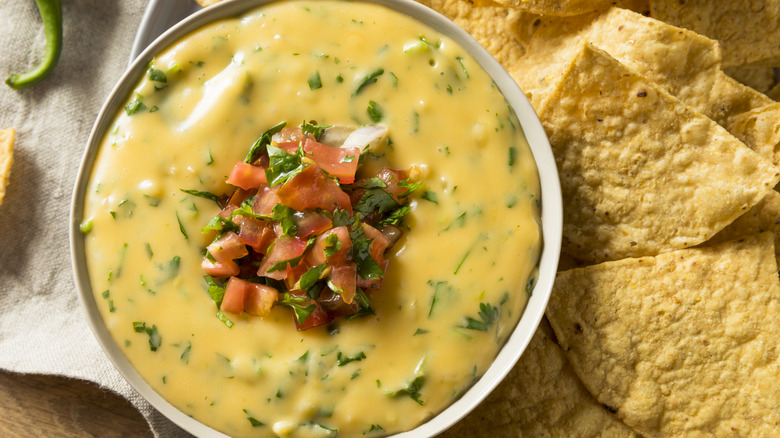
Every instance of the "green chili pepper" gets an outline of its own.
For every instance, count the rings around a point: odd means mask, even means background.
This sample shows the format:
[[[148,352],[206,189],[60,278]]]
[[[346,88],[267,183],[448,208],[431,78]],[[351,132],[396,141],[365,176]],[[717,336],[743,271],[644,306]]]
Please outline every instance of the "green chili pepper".
[[[62,47],[62,32],[63,34],[61,0],[36,0],[37,5],[43,22],[46,41],[46,46],[44,58],[36,68],[26,73],[20,74],[13,74],[8,77],[6,84],[15,89],[20,90],[36,84],[41,81],[50,74],[55,67],[59,59]]]

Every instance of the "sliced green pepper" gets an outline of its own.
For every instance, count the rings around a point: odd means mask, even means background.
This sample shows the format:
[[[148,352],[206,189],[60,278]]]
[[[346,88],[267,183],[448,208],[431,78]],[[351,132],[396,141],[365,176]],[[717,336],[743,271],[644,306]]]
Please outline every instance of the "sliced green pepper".
[[[23,89],[38,83],[48,76],[54,69],[59,59],[61,53],[63,33],[61,0],[36,0],[37,5],[43,22],[46,41],[46,45],[44,57],[37,67],[31,71],[21,74],[12,74],[6,79],[6,84],[17,90]]]

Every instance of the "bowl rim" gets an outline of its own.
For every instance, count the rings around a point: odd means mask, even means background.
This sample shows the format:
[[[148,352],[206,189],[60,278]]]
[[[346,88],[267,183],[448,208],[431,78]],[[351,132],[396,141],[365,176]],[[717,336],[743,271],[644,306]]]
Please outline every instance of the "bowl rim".
[[[413,0],[339,0],[349,2],[376,4],[404,14],[450,38],[468,52],[491,77],[516,115],[533,155],[539,175],[542,207],[541,211],[542,249],[538,265],[538,278],[521,318],[485,373],[454,402],[412,430],[392,435],[397,438],[428,437],[441,433],[463,418],[488,396],[512,369],[529,343],[542,319],[556,274],[562,238],[563,209],[561,191],[555,159],[543,126],[526,96],[504,68],[471,35],[444,16]],[[127,68],[102,105],[88,139],[78,172],[71,201],[69,232],[71,262],[77,290],[91,330],[105,353],[122,376],[142,397],[167,418],[191,434],[201,437],[228,437],[222,433],[187,415],[162,397],[142,378],[122,352],[109,332],[101,315],[91,287],[87,268],[84,241],[80,228],[82,222],[86,191],[102,138],[122,104],[154,56],[191,32],[213,21],[239,15],[251,9],[286,0],[232,0],[219,3],[194,13],[160,35]]]

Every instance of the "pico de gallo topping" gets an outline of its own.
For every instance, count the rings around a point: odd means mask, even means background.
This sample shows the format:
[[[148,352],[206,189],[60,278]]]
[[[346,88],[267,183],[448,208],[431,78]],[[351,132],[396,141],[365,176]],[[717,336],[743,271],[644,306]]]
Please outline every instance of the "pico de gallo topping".
[[[387,129],[381,126],[367,126],[356,129],[305,122],[298,127],[289,127],[283,122],[263,133],[250,149],[245,159],[235,164],[227,180],[236,189],[231,193],[220,196],[209,194],[201,195],[217,202],[222,209],[201,231],[214,234],[213,240],[206,248],[202,264],[212,297],[220,309],[218,317],[225,318],[224,312],[262,317],[268,314],[273,306],[281,305],[291,308],[296,327],[301,330],[328,323],[339,317],[353,318],[360,315],[372,314],[371,295],[380,289],[389,261],[384,254],[404,235],[402,219],[409,211],[409,196],[422,182],[410,180],[409,172],[376,165],[380,160],[371,149],[387,140]],[[373,166],[363,166],[366,161],[372,161]]]

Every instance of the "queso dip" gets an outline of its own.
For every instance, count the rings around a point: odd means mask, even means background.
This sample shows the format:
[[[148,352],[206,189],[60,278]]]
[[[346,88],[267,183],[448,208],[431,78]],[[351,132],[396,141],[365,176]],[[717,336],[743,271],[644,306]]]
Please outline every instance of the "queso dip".
[[[156,56],[101,142],[87,190],[82,227],[92,290],[110,333],[138,372],[165,399],[199,421],[231,436],[380,436],[414,428],[451,404],[487,369],[522,314],[534,281],[542,241],[539,226],[539,183],[533,158],[514,114],[491,79],[463,49],[435,31],[382,6],[354,2],[292,1],[271,4],[197,30]],[[370,293],[372,313],[297,331],[290,308],[276,305],[263,318],[220,312],[210,294],[201,263],[214,235],[200,232],[221,209],[215,202],[192,193],[230,194],[234,188],[225,183],[232,169],[264,131],[282,121],[296,126],[307,119],[330,125],[363,126],[377,124],[386,127],[389,141],[368,152],[397,169],[413,170],[422,185],[410,195],[402,238],[384,253],[389,263],[380,289]]]

